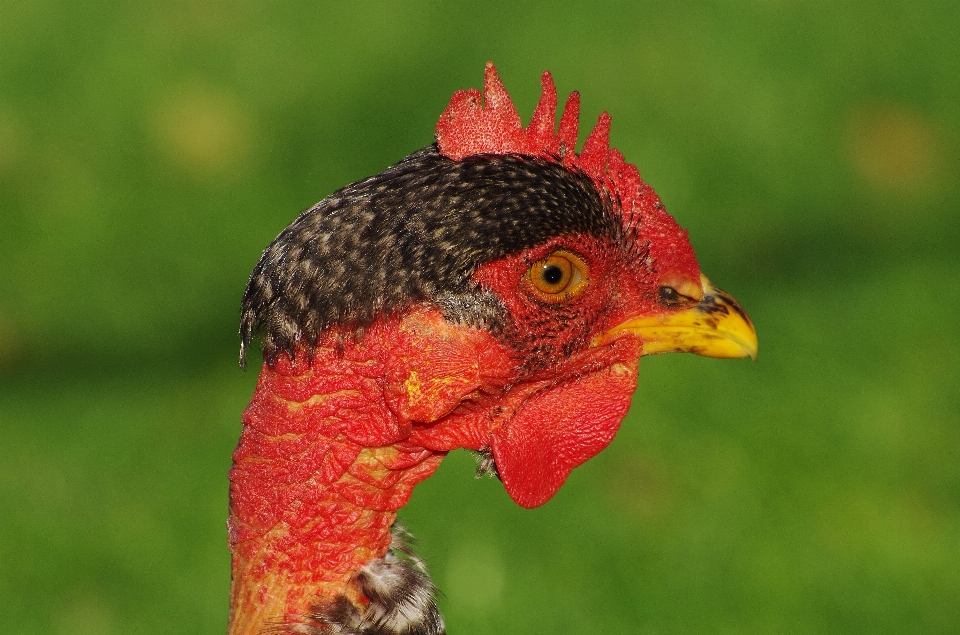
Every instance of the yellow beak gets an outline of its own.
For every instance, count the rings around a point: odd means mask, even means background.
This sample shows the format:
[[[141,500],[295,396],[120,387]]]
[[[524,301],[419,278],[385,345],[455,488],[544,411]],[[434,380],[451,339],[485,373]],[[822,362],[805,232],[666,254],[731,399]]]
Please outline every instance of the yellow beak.
[[[746,313],[733,298],[712,285],[706,277],[701,277],[702,297],[696,304],[672,313],[632,318],[611,329],[598,338],[596,345],[608,342],[628,331],[643,341],[643,355],[668,352],[690,352],[708,357],[723,358],[735,358],[750,357],[756,361],[758,345],[756,332]]]

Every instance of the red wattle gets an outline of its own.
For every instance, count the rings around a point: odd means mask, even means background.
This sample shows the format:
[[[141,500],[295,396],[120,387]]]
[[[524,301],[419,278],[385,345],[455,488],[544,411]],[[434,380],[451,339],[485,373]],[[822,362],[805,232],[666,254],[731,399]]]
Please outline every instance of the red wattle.
[[[512,418],[492,433],[492,447],[498,471],[508,493],[515,502],[525,508],[532,508],[544,504],[557,492],[573,469],[598,453],[610,443],[630,405],[631,396],[636,387],[637,363],[616,363],[608,368],[586,375],[568,383],[541,391],[528,398]]]

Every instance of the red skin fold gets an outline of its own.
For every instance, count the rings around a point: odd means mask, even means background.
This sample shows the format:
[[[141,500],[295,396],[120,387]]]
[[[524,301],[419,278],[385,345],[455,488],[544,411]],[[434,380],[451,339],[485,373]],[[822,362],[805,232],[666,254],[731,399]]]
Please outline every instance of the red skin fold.
[[[629,338],[574,358],[559,374],[555,368],[522,378],[507,347],[486,331],[447,323],[437,310],[420,306],[402,317],[385,318],[368,329],[361,340],[338,343],[334,332],[323,336],[310,363],[302,351],[292,361],[281,355],[273,368],[264,364],[254,396],[243,416],[243,429],[231,472],[230,545],[233,553],[232,634],[248,623],[263,623],[257,615],[303,615],[319,600],[343,594],[361,606],[365,601],[351,583],[355,571],[387,551],[397,510],[407,502],[414,486],[432,474],[448,450],[492,448],[507,491],[520,504],[528,508],[544,503],[555,493],[572,469],[604,448],[615,434],[635,386],[639,345]]]

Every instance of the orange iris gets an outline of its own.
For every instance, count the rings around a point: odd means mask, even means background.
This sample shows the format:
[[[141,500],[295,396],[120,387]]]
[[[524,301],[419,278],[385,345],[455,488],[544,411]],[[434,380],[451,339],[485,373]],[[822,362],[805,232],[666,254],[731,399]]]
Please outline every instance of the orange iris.
[[[551,303],[564,301],[580,293],[589,282],[586,265],[580,258],[568,252],[562,251],[556,251],[545,258],[533,264],[528,273],[529,279],[538,297]]]

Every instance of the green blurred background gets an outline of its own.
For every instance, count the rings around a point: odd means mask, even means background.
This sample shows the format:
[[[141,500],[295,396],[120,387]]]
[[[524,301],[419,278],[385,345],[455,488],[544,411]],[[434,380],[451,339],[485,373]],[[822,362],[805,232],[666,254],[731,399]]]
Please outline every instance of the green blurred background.
[[[585,127],[605,108],[614,116],[612,138],[690,232],[706,274],[741,300],[757,324],[761,345],[757,364],[667,355],[644,360],[633,408],[611,448],[574,473],[557,497],[539,510],[520,510],[495,481],[472,479],[472,458],[455,452],[402,511],[438,581],[450,633],[960,633],[960,55],[960,9],[955,2],[800,2],[787,0],[680,3],[357,3],[348,5],[200,0],[77,3],[6,0],[0,6],[0,632],[34,634],[222,633],[226,623],[229,571],[224,522],[230,456],[258,370],[238,371],[238,305],[247,277],[265,245],[302,210],[341,185],[376,172],[431,141],[435,122],[455,89],[481,86],[484,61],[494,59],[525,120],[533,111],[542,70],[551,69],[562,93],[581,90]]]

